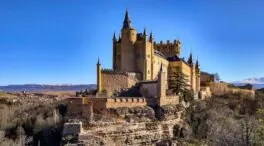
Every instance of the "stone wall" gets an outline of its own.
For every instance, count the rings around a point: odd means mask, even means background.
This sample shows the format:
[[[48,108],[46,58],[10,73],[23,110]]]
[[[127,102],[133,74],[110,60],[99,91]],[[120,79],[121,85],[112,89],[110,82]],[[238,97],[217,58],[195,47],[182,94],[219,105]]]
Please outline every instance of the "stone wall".
[[[133,76],[132,74],[119,72],[110,71],[102,70],[101,74],[102,76],[102,89],[103,93],[104,91],[110,96],[116,89],[117,91],[126,88],[130,88],[136,84],[137,83],[137,79],[135,78],[139,75],[135,75]]]
[[[228,87],[228,84],[224,83],[212,83],[210,86],[211,91],[213,95],[222,95],[230,93],[235,93],[240,94],[251,97],[255,97],[255,91],[253,90],[243,89]]]
[[[69,98],[68,101],[68,109],[67,111],[68,115],[82,115],[83,117],[90,118],[92,113],[95,112],[100,113],[107,109],[111,108],[128,107],[140,107],[147,106],[147,101],[145,98],[141,97],[127,97],[117,98],[119,97],[114,98],[100,97],[99,98],[93,97],[87,97],[79,98],[81,97],[78,97],[74,98]]]
[[[211,87],[201,87],[201,90],[199,94],[201,95],[199,95],[200,99],[202,99],[203,100],[212,96],[212,94],[210,88]]]
[[[163,98],[161,98],[163,99],[159,101],[159,105],[161,106],[166,105],[175,105],[179,104],[179,96],[167,96]]]
[[[67,109],[67,114],[71,116],[72,115],[81,115],[82,113],[82,109],[83,101],[81,97],[76,97],[74,98],[69,98],[67,99],[68,103],[67,107],[68,111]]]
[[[150,81],[146,82],[140,82],[140,91],[141,95],[143,95],[145,97],[157,98],[158,94],[157,96],[157,81]]]

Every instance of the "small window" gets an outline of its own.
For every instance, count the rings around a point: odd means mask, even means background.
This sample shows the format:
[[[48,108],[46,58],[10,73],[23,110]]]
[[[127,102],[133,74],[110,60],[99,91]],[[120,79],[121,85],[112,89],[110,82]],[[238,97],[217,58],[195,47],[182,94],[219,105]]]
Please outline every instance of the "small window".
[[[150,55],[147,55],[148,58],[150,58]]]
[[[150,74],[150,71],[148,69],[148,74]]]
[[[117,59],[120,60],[121,60],[121,55],[117,55]]]

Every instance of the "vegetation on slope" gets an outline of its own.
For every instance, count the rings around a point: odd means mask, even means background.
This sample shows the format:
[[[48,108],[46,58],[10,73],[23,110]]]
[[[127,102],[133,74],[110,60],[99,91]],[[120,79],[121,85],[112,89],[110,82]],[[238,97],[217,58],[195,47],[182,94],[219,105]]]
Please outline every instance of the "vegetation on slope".
[[[244,96],[240,94],[229,94],[231,93],[219,96],[215,96],[205,101],[193,101],[192,106],[186,110],[186,122],[190,125],[192,133],[189,138],[183,138],[179,140],[185,143],[191,143],[197,145],[205,144],[206,145],[222,145],[220,146],[235,145],[247,146],[256,145],[264,145],[264,131],[263,133],[264,127],[264,102],[264,98],[263,94],[257,93],[255,99]]]
[[[59,146],[60,131],[62,119],[61,113],[62,113],[61,106],[50,99],[44,99],[40,100],[39,98],[27,100],[27,97],[7,98],[1,97],[0,100],[0,145],[21,145],[24,143],[33,144],[34,141],[36,146],[39,140],[42,142],[39,144],[45,144],[45,140],[42,140],[48,137],[43,137],[43,135],[50,135],[57,138],[53,139],[53,143],[57,143]],[[4,96],[8,97],[8,93]],[[48,130],[49,134],[45,134]]]

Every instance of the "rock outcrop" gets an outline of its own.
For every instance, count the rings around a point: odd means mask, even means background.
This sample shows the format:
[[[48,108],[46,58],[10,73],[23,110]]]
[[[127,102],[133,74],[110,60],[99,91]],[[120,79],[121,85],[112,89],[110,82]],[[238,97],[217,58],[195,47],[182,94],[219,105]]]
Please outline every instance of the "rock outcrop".
[[[154,108],[146,107],[125,108],[109,109],[108,116],[112,115],[115,121],[111,120],[107,121],[100,120],[87,123],[89,124],[84,124],[82,134],[81,132],[78,139],[87,145],[132,145],[143,145],[162,144],[169,142],[172,144],[172,139],[178,136],[184,136],[187,132],[182,128],[184,127],[183,108],[179,106],[175,106],[171,105],[171,106],[158,107]],[[155,116],[158,111],[162,118],[158,120]]]

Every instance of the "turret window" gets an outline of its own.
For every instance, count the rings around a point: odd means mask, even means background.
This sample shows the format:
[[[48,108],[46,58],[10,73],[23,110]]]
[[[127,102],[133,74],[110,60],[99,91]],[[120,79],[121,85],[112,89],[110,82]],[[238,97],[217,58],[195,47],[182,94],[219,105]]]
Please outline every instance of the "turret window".
[[[121,60],[121,55],[117,55],[117,59],[120,60]]]

